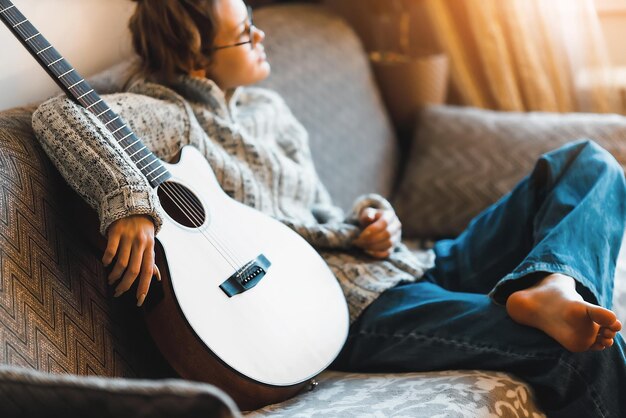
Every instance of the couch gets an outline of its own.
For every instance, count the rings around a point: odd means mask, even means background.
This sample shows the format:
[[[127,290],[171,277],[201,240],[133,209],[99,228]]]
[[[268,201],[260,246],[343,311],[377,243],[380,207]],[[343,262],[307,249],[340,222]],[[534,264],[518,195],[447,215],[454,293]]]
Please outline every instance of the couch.
[[[240,411],[227,394],[210,384],[179,380],[153,344],[130,297],[114,299],[106,283],[100,252],[75,220],[76,198],[46,157],[33,136],[29,121],[34,105],[0,112],[0,359],[0,416],[25,416],[163,417],[170,416],[384,417],[542,417],[529,385],[504,372],[464,370],[372,374],[325,371],[316,378],[317,386],[285,402],[253,411]],[[534,160],[543,152],[576,137],[591,137],[625,162],[626,119],[615,115],[508,114],[447,106],[429,107],[416,116],[416,133],[407,144],[400,144],[390,123],[359,40],[345,22],[319,5],[291,4],[266,7],[257,11],[254,21],[267,32],[266,47],[274,71],[264,85],[280,92],[310,133],[311,148],[321,177],[338,203],[346,208],[357,194],[374,191],[389,197],[397,206],[406,230],[407,243],[421,256],[432,239],[457,234],[472,216],[505,193],[531,168]],[[124,63],[92,79],[92,83],[102,94],[120,89]],[[626,269],[620,260],[616,279],[615,308],[622,320],[626,319]]]

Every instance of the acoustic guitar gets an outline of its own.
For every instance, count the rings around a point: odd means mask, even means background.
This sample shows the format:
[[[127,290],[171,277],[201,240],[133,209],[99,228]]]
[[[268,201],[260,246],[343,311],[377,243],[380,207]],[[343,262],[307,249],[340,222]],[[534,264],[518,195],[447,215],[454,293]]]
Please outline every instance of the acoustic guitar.
[[[144,309],[147,326],[163,355],[183,378],[212,383],[228,392],[242,409],[253,409],[287,399],[310,385],[313,378],[329,365],[339,352],[346,338],[349,325],[347,305],[337,281],[320,255],[301,237],[282,223],[232,199],[223,192],[208,163],[197,149],[188,146],[182,149],[178,164],[165,163],[152,154],[122,120],[9,0],[0,0],[0,19],[69,97],[100,120],[157,192],[162,207],[166,215],[158,238],[157,263],[162,273],[161,288],[151,290]]]

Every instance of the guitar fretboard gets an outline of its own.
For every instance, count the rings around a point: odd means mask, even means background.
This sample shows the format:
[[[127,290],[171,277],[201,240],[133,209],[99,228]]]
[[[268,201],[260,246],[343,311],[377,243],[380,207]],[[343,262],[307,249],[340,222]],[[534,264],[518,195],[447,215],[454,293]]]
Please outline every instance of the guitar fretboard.
[[[69,97],[90,112],[104,124],[131,159],[149,181],[152,187],[156,187],[171,176],[167,169],[162,165],[160,161],[136,136],[119,115],[115,113],[89,84],[25,17],[10,0],[0,0],[0,19],[27,49],[42,67],[55,81],[65,93]]]

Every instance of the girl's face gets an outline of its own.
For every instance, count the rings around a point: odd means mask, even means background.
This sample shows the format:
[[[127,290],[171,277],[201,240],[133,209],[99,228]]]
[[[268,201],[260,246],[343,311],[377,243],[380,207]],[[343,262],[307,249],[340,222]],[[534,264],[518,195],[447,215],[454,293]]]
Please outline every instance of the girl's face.
[[[248,14],[248,9],[242,0],[219,0],[216,5],[216,18],[217,24],[215,42],[215,49],[211,58],[211,65],[206,71],[206,76],[214,81],[223,91],[240,86],[253,84],[267,78],[270,72],[270,66],[267,61],[262,42],[265,36],[264,32],[252,25],[251,18]]]

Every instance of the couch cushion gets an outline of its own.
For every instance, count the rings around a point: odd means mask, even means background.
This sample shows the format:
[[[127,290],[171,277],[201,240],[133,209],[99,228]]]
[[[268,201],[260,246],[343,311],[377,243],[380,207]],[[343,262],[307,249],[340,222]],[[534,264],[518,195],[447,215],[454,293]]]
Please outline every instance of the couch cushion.
[[[292,4],[272,6],[255,11],[255,21],[266,33],[265,45],[272,72],[269,78],[260,85],[276,90],[283,96],[293,112],[309,132],[312,151],[320,177],[337,203],[347,209],[356,196],[363,193],[377,192],[388,197],[396,174],[397,143],[374,81],[366,55],[357,37],[344,21],[317,5]]]
[[[315,389],[296,398],[277,405],[272,405],[247,414],[248,418],[273,417],[321,417],[412,417],[417,418],[444,417],[527,417],[540,418],[545,416],[536,406],[533,400],[531,388],[503,373],[476,371],[444,371],[439,372],[392,374],[367,374],[332,372],[326,372],[318,377],[319,385]]]
[[[432,238],[458,235],[473,217],[513,188],[516,183],[529,173],[540,155],[567,142],[583,138],[593,139],[613,154],[622,165],[626,168],[626,118],[618,115],[533,113],[501,112],[450,106],[433,106],[425,108],[419,119],[419,126],[413,141],[406,171],[403,175],[399,189],[393,200],[406,235]]]

